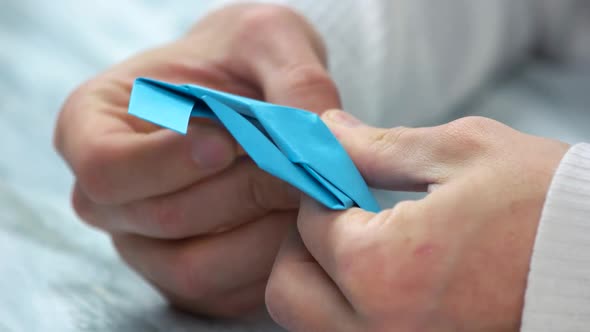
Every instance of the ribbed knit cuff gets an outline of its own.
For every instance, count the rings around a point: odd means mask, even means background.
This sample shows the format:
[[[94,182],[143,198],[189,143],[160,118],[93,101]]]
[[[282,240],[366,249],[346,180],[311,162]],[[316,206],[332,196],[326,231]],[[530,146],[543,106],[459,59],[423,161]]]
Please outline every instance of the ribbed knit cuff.
[[[583,331],[590,331],[590,144],[578,144],[569,150],[557,170],[549,190],[538,230],[533,252],[525,299],[521,331],[525,332],[540,331],[554,332]]]

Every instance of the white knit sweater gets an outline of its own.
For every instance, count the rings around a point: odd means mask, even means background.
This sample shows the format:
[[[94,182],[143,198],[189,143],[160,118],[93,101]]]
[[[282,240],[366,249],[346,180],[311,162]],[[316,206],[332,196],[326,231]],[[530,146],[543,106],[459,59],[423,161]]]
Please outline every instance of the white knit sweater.
[[[307,17],[322,35],[328,45],[330,66],[343,98],[345,108],[370,123],[382,125],[419,125],[437,118],[470,98],[483,86],[515,65],[537,54],[568,63],[590,64],[590,2],[581,0],[273,0],[265,2],[281,3],[294,7]],[[534,248],[522,322],[522,331],[590,331],[590,144],[578,144],[568,152],[555,175],[546,200]],[[218,6],[235,0],[218,0]]]

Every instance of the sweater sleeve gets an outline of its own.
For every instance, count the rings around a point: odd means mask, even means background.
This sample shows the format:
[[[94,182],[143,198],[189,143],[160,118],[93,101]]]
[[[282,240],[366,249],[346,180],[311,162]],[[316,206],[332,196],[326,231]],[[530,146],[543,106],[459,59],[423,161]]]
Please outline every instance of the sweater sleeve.
[[[590,325],[590,144],[580,144],[571,148],[562,161],[555,175],[549,190],[535,242],[526,292],[521,332],[587,331]]]

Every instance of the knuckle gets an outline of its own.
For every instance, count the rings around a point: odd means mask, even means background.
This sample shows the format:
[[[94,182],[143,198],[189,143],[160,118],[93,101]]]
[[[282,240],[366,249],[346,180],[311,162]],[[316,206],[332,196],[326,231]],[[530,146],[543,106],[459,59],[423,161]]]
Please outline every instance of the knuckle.
[[[53,137],[53,147],[59,152],[63,153],[65,148],[66,140],[64,127],[68,122],[73,112],[82,107],[85,102],[87,96],[92,88],[92,83],[89,81],[84,83],[77,88],[68,96],[64,102],[58,115]]]
[[[388,222],[404,223],[402,222],[407,221],[414,219],[414,215],[417,210],[416,206],[418,203],[417,201],[405,200],[406,201],[401,201],[396,204],[390,211],[390,213],[385,217]]]
[[[393,127],[395,128],[386,129],[375,134],[370,141],[370,145],[369,148],[376,154],[380,154],[380,155],[392,153],[392,150],[396,149],[402,144],[399,144],[401,139],[403,135],[409,128],[405,127]]]
[[[120,153],[113,144],[103,137],[92,137],[88,135],[78,135],[74,137],[70,137],[74,131],[67,127],[79,124],[79,113],[84,112],[91,108],[95,108],[94,99],[100,89],[101,80],[97,78],[85,82],[72,92],[65,101],[59,113],[53,139],[53,143],[57,151],[61,153],[73,169],[79,185],[91,201],[98,203],[110,203],[113,196],[113,186],[109,182],[107,170],[110,163]],[[78,134],[84,128],[76,130]],[[74,149],[74,146],[85,147]]]
[[[74,163],[75,167],[74,171],[79,182],[84,191],[89,197],[93,201],[100,204],[109,204],[114,202],[116,191],[116,182],[111,180],[107,170],[114,160],[118,158],[120,152],[115,145],[109,143],[108,140],[93,139],[86,143],[86,149],[79,153],[77,162]]]
[[[328,73],[321,65],[308,63],[297,64],[289,66],[284,69],[283,76],[287,85],[290,90],[295,92],[303,90],[310,91],[320,91],[324,94],[329,94],[334,96],[338,95],[336,86]]]
[[[405,127],[397,127],[393,128],[377,131],[379,132],[369,139],[366,149],[369,155],[375,157],[367,159],[365,167],[367,174],[377,174],[384,167],[383,160],[388,160],[388,158],[397,157],[401,155],[405,155],[404,151],[410,147],[406,144],[402,143],[402,139],[409,128]],[[384,166],[389,167],[389,164]]]
[[[259,36],[274,31],[288,20],[298,15],[293,10],[287,7],[273,4],[264,4],[255,6],[247,10],[239,17],[238,26],[240,31],[244,34],[250,36]]]
[[[496,121],[485,117],[469,116],[453,121],[443,126],[443,133],[445,140],[451,142],[455,146],[459,146],[462,150],[470,152],[474,151],[478,151],[486,148],[490,142],[488,138],[490,132],[497,128],[500,124]]]

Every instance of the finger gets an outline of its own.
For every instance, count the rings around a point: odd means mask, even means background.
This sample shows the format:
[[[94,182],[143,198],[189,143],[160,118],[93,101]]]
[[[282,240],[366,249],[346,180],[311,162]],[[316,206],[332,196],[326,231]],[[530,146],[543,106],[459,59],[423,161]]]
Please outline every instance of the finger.
[[[504,133],[511,129],[495,121],[479,117],[462,118],[440,126],[424,128],[410,128],[400,127],[388,129],[376,128],[365,125],[347,113],[335,110],[324,113],[323,119],[347,151],[369,184],[376,188],[395,190],[409,190],[426,191],[428,186],[434,184],[442,184],[449,181],[451,177],[462,174],[466,168],[474,164],[479,165],[504,137]]]
[[[297,223],[298,229],[305,246],[352,306],[360,321],[374,316],[376,310],[383,308],[383,304],[400,312],[428,300],[418,296],[425,294],[424,289],[433,285],[432,276],[441,275],[440,268],[448,265],[440,263],[443,259],[440,253],[444,244],[430,241],[431,228],[442,229],[440,223],[433,222],[434,226],[424,227],[424,222],[429,223],[438,216],[425,200],[400,202],[393,208],[374,214],[355,208],[343,212],[330,211],[309,198],[305,197],[302,201]],[[398,296],[405,301],[394,301]]]
[[[322,118],[349,154],[363,176],[371,187],[393,190],[426,191],[429,184],[438,183],[444,174],[434,157],[434,152],[431,144],[436,137],[436,130],[432,128],[410,128],[400,127],[388,129],[371,127],[362,123],[351,115],[341,111],[333,110],[325,113]]]
[[[73,196],[73,206],[82,219],[92,225],[110,232],[119,232],[132,233],[155,238],[182,238],[212,233],[233,228],[242,224],[262,217],[272,211],[296,209],[299,205],[299,191],[282,181],[264,172],[247,159],[243,158],[228,170],[181,191],[172,194],[150,198],[119,206],[111,206],[97,205],[84,195],[83,191],[75,188]]]
[[[160,240],[131,235],[114,235],[113,241],[123,259],[132,267],[149,280],[172,293],[182,297],[198,301],[215,296],[222,296],[267,278],[284,234],[295,218],[293,213],[275,213],[256,221],[227,232],[217,234],[174,241]]]
[[[192,124],[186,137],[166,130],[159,130],[149,133],[137,133],[122,111],[111,110],[111,106],[90,91],[82,98],[73,98],[71,102],[66,103],[58,124],[59,137],[56,141],[56,145],[73,170],[84,191],[96,202],[114,204],[174,191],[200,179],[216,173],[230,165],[236,157],[236,145],[230,135],[217,125],[204,122]]]
[[[265,100],[279,104],[306,109],[318,113],[322,112],[327,109],[340,107],[340,99],[335,85],[326,69],[325,50],[323,45],[317,34],[305,19],[291,10],[280,6],[263,6],[244,15],[236,40],[241,41],[234,44],[235,49],[233,53],[236,57],[231,70],[239,76],[251,78],[263,91]]]
[[[418,225],[415,221],[422,221],[426,218],[432,219],[433,204],[430,197],[421,200],[400,202],[393,208],[383,210],[376,214],[357,208],[353,208],[343,211],[329,210],[314,200],[306,196],[302,196],[297,222],[297,226],[302,239],[306,247],[315,259],[339,286],[342,291],[346,289],[345,271],[350,271],[349,267],[361,265],[358,261],[353,261],[361,254],[365,255],[371,251],[376,252],[381,248],[375,245],[382,241],[386,243],[406,243],[407,237],[411,229]],[[438,202],[435,208],[441,208]],[[432,195],[439,195],[438,191]],[[388,246],[392,248],[396,246]]]
[[[340,273],[343,266],[349,264],[344,260],[349,258],[350,249],[366,236],[371,227],[376,227],[376,223],[371,223],[376,215],[357,208],[341,211],[328,210],[307,196],[302,196],[297,223],[298,229],[304,244],[314,258],[338,286],[345,291],[345,281]]]
[[[342,331],[353,330],[355,324],[354,313],[350,305],[333,282],[309,253],[303,244],[296,229],[292,229],[282,245],[272,270],[265,294],[265,301],[271,317],[279,324],[290,331]]]

